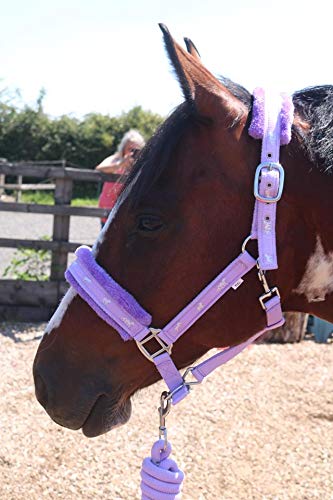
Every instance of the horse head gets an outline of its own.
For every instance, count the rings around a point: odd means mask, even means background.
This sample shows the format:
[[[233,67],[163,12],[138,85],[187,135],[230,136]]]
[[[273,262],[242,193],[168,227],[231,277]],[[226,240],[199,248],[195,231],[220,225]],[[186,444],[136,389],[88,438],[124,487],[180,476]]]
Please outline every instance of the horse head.
[[[187,39],[188,52],[175,42],[166,28],[162,25],[165,46],[185,98],[183,103],[169,116],[142,152],[112,213],[94,248],[96,262],[130,293],[152,317],[152,326],[163,327],[207,285],[239,252],[243,241],[250,233],[253,208],[253,177],[260,158],[261,143],[248,135],[252,109],[252,97],[244,88],[226,79],[218,80],[202,63],[193,43]],[[81,297],[70,288],[49,324],[36,356],[34,370],[37,398],[55,422],[72,429],[82,428],[85,435],[96,436],[126,422],[130,415],[130,398],[136,391],[157,381],[159,376],[154,366],[139,351],[134,342],[124,342],[115,330],[100,318]],[[328,251],[327,231],[314,229],[324,211],[320,205],[319,194],[328,201],[331,187],[302,146],[309,127],[306,114],[296,105],[292,142],[281,149],[281,161],[288,175],[284,195],[279,204],[277,230],[279,270],[269,272],[271,281],[279,287],[285,309],[307,311],[316,309],[330,320],[329,306],[309,300],[312,268],[306,275],[310,257],[317,251],[332,272],[332,259]],[[178,368],[187,366],[211,348],[237,345],[265,326],[265,315],[257,302],[262,291],[256,271],[252,270],[236,292],[231,289],[222,302],[218,302],[173,345],[172,359]],[[250,241],[249,251],[256,255],[256,244]],[[305,212],[306,200],[312,203],[310,211]],[[328,286],[324,298],[333,291]]]

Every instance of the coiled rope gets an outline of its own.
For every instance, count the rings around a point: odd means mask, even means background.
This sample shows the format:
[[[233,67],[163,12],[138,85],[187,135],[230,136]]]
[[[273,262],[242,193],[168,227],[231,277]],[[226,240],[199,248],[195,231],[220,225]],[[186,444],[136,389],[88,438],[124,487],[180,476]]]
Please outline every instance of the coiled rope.
[[[184,474],[178,467],[175,461],[169,458],[172,448],[168,441],[165,448],[165,439],[160,439],[154,443],[151,452],[151,457],[148,457],[143,460],[141,472],[141,482],[142,500],[181,500],[181,491]]]

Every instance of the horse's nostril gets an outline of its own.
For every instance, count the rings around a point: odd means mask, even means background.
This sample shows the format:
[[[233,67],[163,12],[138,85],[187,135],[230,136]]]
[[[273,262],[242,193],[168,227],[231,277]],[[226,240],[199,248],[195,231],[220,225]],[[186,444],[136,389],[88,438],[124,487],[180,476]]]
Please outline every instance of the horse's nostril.
[[[37,374],[36,374],[34,378],[35,382],[35,390],[37,399],[41,405],[42,405],[45,409],[48,403],[48,395],[46,385],[41,376]]]

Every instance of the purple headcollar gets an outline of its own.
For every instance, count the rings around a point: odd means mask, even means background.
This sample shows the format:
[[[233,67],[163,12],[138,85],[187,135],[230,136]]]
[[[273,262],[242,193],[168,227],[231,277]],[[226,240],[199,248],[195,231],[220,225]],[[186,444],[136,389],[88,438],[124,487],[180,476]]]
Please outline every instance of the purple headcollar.
[[[237,257],[182,310],[166,325],[159,329],[151,327],[152,316],[143,309],[131,295],[98,265],[89,247],[81,247],[76,251],[77,259],[66,271],[66,278],[77,292],[101,318],[117,330],[123,340],[133,339],[142,353],[154,364],[166,382],[170,391],[169,396],[175,404],[188,394],[191,383],[185,381],[186,373],[190,370],[195,379],[199,382],[216,368],[229,360],[266,331],[281,326],[284,321],[281,309],[280,296],[277,287],[270,287],[267,282],[265,271],[277,268],[275,223],[276,219],[276,206],[283,192],[284,170],[279,161],[280,146],[290,142],[293,117],[293,106],[291,98],[284,94],[267,97],[263,89],[256,89],[254,93],[253,116],[249,132],[254,139],[262,139],[261,163],[257,167],[254,184],[255,207],[251,232],[250,236],[244,241],[241,254]],[[184,376],[179,373],[171,358],[172,344],[191,327],[203,314],[227,293],[233,293],[243,282],[248,272],[256,266],[259,279],[265,291],[259,298],[260,304],[266,315],[266,327],[244,343],[221,352],[196,366],[187,370]],[[257,239],[259,256],[257,260],[246,252],[246,242],[251,239]],[[155,341],[155,352],[148,351],[146,347]]]

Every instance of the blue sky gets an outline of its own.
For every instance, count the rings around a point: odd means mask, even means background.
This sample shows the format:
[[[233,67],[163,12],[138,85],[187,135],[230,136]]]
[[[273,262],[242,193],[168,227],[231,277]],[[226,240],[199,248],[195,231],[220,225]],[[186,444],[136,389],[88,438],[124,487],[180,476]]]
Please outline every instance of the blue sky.
[[[46,88],[45,111],[52,115],[71,114],[79,117],[92,111],[116,115],[137,105],[165,115],[181,102],[182,97],[172,73],[163,48],[162,35],[156,23],[164,22],[178,41],[187,35],[196,43],[205,64],[212,72],[229,77],[251,90],[257,85],[271,85],[285,91],[291,91],[315,84],[333,83],[332,46],[332,4],[327,0],[310,1],[284,0],[272,3],[261,0],[218,1],[144,0],[137,2],[126,0],[57,0],[57,2],[45,0],[13,0],[1,6],[0,55],[0,88],[21,89],[23,102],[33,103],[42,87]]]

